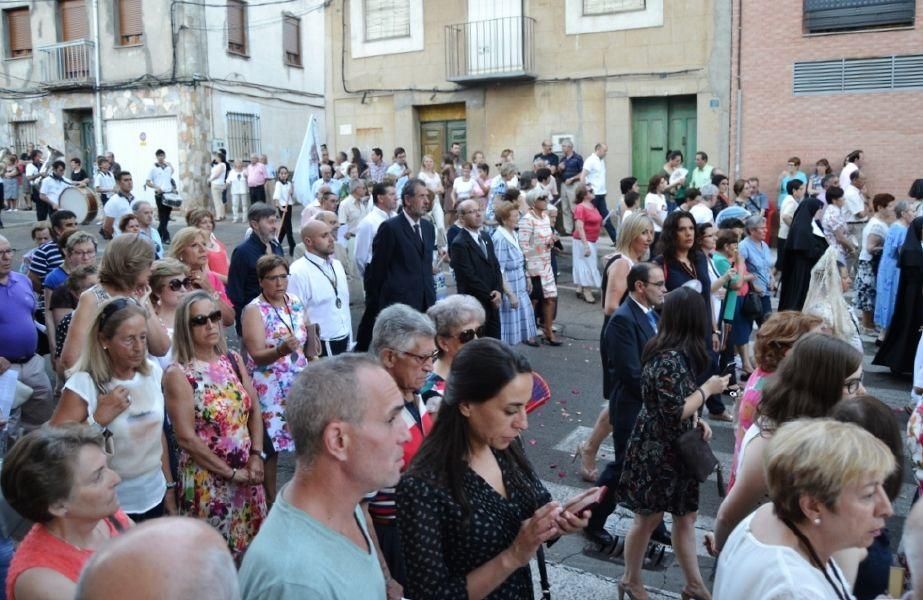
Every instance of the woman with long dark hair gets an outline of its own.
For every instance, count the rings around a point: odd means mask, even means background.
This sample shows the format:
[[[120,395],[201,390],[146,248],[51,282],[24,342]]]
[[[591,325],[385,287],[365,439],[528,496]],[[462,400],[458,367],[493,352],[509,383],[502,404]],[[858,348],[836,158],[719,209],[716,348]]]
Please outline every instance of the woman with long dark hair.
[[[683,211],[675,211],[666,218],[658,245],[660,254],[653,261],[662,267],[668,292],[681,287],[689,287],[700,293],[707,308],[711,306],[711,280],[708,257],[700,250],[696,249],[696,224],[691,214]],[[706,308],[706,317],[702,325],[702,337],[709,351],[717,353],[719,347],[720,333],[714,321],[712,311]],[[708,397],[706,404],[710,417],[727,422],[732,421],[720,397]],[[717,364],[716,357],[713,362]]]
[[[619,584],[620,597],[626,594],[633,599],[646,599],[641,572],[645,550],[653,532],[667,511],[673,516],[672,538],[674,551],[685,577],[684,598],[709,598],[709,593],[700,573],[695,547],[695,526],[699,496],[699,482],[683,464],[675,442],[680,435],[699,426],[706,441],[711,438],[711,428],[697,416],[708,396],[719,394],[727,387],[729,376],[711,376],[701,387],[696,384],[698,377],[709,369],[711,358],[702,333],[709,310],[701,295],[690,289],[683,287],[666,295],[657,333],[644,350],[641,387],[643,404],[629,442],[620,483],[622,498],[636,514],[625,542],[625,573]]]
[[[562,534],[581,530],[588,521],[578,515],[600,490],[594,487],[564,504],[564,509],[551,499],[525,455],[517,438],[528,426],[526,407],[533,389],[532,369],[526,359],[499,340],[484,338],[467,342],[454,359],[435,425],[397,487],[397,512],[408,575],[404,592],[409,598],[470,598],[516,599],[533,597],[529,561],[541,544]]]
[[[806,199],[801,201],[794,214],[787,239],[783,258],[780,299],[778,310],[801,310],[808,292],[811,276],[811,270],[826,250],[828,246],[820,224],[816,220],[817,215],[824,205],[819,199]],[[832,193],[828,189],[828,196]]]
[[[895,373],[912,372],[915,353],[921,336],[920,329],[923,324],[923,217],[916,217],[908,228],[904,243],[899,253],[898,264],[900,271],[894,314],[886,336],[873,362],[876,365],[887,366]]]

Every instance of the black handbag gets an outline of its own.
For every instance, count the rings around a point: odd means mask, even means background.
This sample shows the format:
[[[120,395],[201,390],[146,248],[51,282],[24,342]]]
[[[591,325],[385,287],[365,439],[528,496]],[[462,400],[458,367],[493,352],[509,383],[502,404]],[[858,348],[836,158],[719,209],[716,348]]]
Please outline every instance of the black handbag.
[[[704,439],[702,430],[697,426],[692,429],[681,434],[675,442],[676,449],[686,469],[700,482],[704,483],[713,472],[717,471],[717,485],[719,497],[725,497],[726,493],[723,477],[723,471],[709,444]]]
[[[762,311],[761,300],[757,293],[751,291],[742,298],[739,299],[742,301],[741,310],[741,315],[748,320],[756,320],[762,316]]]

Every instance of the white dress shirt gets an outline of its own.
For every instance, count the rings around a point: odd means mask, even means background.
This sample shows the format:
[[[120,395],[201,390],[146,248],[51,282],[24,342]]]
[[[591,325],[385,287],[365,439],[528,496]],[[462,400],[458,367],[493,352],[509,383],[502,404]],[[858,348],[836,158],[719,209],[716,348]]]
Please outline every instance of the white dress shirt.
[[[606,195],[607,191],[606,186],[606,168],[604,159],[600,159],[598,155],[594,152],[584,162],[583,170],[586,174],[586,182],[592,187],[594,195]]]
[[[99,189],[100,193],[106,194],[107,196],[115,193],[115,188],[116,186],[115,179],[111,171],[98,171],[94,177],[94,187]]]
[[[173,175],[173,167],[168,163],[166,163],[162,166],[155,163],[155,166],[150,171],[148,179],[153,183],[155,187],[160,188],[163,193],[168,193],[173,191],[173,186],[171,182]]]
[[[351,345],[352,337],[351,317],[349,307],[349,293],[346,273],[340,261],[332,258],[325,260],[309,252],[304,256],[293,262],[290,268],[288,292],[300,298],[311,321],[318,324],[320,328],[320,339],[324,341],[338,340],[349,335]],[[337,309],[336,302],[338,297],[342,304]],[[336,282],[336,293],[333,289]]]
[[[359,224],[356,231],[355,254],[355,260],[358,271],[360,275],[364,275],[365,268],[372,261],[372,247],[374,238],[380,225],[386,220],[394,216],[394,213],[388,213],[377,206],[374,206],[371,212],[362,219]]]
[[[47,196],[49,203],[56,208],[58,208],[61,193],[66,189],[73,186],[72,182],[66,178],[57,179],[49,175],[41,181],[40,194]]]
[[[847,223],[860,222],[864,222],[866,218],[857,216],[865,210],[865,200],[860,189],[851,184],[844,188],[844,196],[845,202],[842,211],[844,217]]]

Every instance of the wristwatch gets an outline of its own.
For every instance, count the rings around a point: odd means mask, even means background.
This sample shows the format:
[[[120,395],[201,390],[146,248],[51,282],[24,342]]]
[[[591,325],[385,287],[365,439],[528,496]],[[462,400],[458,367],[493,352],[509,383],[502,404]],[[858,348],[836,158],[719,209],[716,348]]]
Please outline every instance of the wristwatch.
[[[251,449],[250,448],[249,454],[252,456],[258,456],[261,460],[265,462],[267,460],[267,456],[265,452],[261,450]]]

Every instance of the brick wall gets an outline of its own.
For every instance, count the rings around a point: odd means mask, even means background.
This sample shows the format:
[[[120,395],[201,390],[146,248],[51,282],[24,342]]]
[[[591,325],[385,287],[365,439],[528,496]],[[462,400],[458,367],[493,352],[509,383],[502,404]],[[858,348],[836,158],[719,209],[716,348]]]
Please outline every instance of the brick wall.
[[[734,18],[731,75],[731,164],[730,173],[734,173],[737,116],[735,103],[738,59],[740,63],[740,86],[742,93],[740,160],[740,175],[761,177],[761,189],[773,199],[778,177],[790,156],[799,156],[806,174],[818,158],[827,158],[835,169],[839,169],[846,154],[855,149],[865,150],[865,167],[871,193],[889,192],[900,198],[905,197],[913,179],[923,177],[920,151],[923,146],[923,90],[794,96],[792,90],[793,62],[845,58],[860,58],[923,53],[923,0],[917,0],[915,28],[842,34],[804,35],[802,25],[802,0],[733,0]]]

